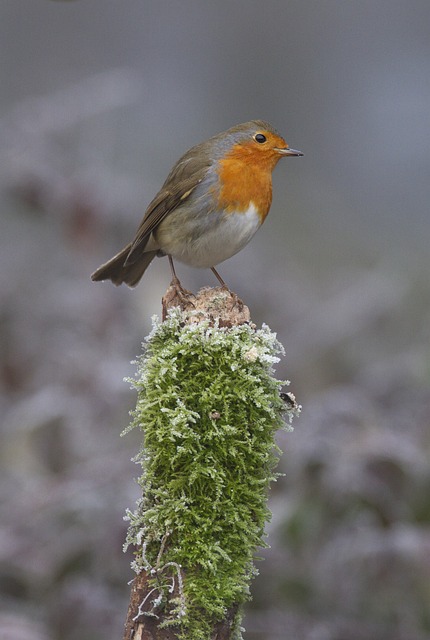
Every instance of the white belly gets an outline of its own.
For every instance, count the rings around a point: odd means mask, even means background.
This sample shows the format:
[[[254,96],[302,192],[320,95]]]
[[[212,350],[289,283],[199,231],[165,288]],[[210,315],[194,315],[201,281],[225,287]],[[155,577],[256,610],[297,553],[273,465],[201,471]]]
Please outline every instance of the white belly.
[[[177,228],[177,234],[161,233],[157,232],[157,240],[163,251],[179,261],[194,267],[208,268],[217,265],[240,251],[251,239],[261,225],[261,220],[253,203],[245,212],[236,212],[224,214],[214,213],[207,220],[202,230],[202,218],[197,222],[193,233],[181,233],[180,227]]]

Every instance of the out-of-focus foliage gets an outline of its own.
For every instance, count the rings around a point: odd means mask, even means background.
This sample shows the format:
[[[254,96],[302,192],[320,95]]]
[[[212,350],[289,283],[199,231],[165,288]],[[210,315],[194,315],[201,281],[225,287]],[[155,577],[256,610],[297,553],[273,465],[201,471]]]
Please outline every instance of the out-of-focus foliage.
[[[130,459],[138,449],[137,437],[118,438],[136,398],[122,379],[134,372],[129,362],[137,354],[169,279],[168,264],[158,259],[136,291],[90,282],[89,273],[131,237],[145,208],[178,156],[193,144],[233,124],[256,116],[272,121],[292,145],[305,151],[304,159],[280,163],[275,174],[273,208],[263,229],[246,250],[220,267],[222,275],[250,307],[254,321],[276,330],[288,354],[276,373],[292,379],[292,388],[304,409],[292,435],[280,439],[284,477],[272,490],[270,539],[244,623],[250,640],[421,640],[430,638],[430,555],[429,384],[430,290],[428,267],[430,147],[428,143],[430,44],[428,33],[430,6],[426,0],[286,2],[245,0],[204,3],[192,0],[177,2],[99,0],[64,3],[9,0],[0,7],[0,205],[0,408],[2,417],[0,436],[0,637],[17,640],[94,640],[120,637],[128,599],[129,558],[121,553],[125,536],[124,511],[139,496]],[[187,289],[213,283],[211,274],[178,267]]]

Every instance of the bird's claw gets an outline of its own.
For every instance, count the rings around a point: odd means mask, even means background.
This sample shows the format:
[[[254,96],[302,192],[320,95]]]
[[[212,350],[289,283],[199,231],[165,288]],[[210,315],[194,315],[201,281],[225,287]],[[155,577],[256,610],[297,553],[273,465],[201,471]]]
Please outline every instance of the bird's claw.
[[[163,320],[167,315],[167,310],[173,307],[180,307],[183,311],[195,306],[191,298],[195,298],[193,293],[183,288],[178,278],[174,277],[171,282],[162,300],[163,312]]]

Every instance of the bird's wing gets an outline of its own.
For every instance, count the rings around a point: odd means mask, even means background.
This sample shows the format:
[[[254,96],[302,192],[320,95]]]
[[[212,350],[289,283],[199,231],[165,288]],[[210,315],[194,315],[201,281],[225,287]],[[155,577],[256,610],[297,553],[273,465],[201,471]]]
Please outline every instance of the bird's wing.
[[[125,262],[126,266],[138,259],[146,245],[151,234],[165,217],[183,202],[187,200],[192,193],[204,178],[211,163],[203,161],[201,157],[196,157],[188,152],[173,168],[161,189],[149,205],[132,243],[130,251]]]

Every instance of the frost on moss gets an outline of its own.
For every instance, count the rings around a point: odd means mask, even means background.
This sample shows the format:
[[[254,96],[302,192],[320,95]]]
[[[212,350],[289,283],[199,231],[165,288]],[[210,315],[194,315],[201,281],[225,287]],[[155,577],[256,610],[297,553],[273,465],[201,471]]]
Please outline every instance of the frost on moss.
[[[154,319],[154,326],[139,360],[137,378],[130,381],[138,392],[137,406],[129,430],[138,426],[144,433],[144,444],[135,459],[144,469],[139,481],[143,493],[135,512],[127,512],[129,524],[126,546],[133,545],[136,552],[133,567],[137,574],[144,569],[151,577],[153,591],[141,608],[143,614],[162,617],[162,625],[176,625],[180,636],[189,640],[208,640],[212,626],[223,619],[228,609],[249,599],[249,583],[254,574],[253,555],[256,547],[263,546],[264,526],[270,515],[267,505],[267,493],[280,452],[274,441],[274,434],[280,427],[288,428],[297,407],[287,406],[280,396],[280,389],[287,383],[274,378],[273,367],[283,349],[267,326],[258,330],[247,324],[224,329],[204,321],[199,324],[185,324],[179,310],[173,309],[163,324]],[[240,638],[239,616],[236,616],[236,630],[232,637]]]

